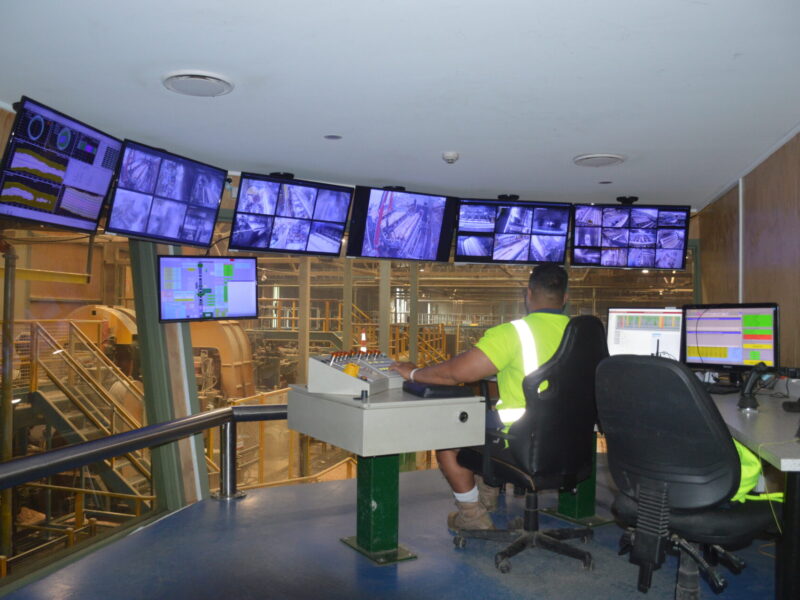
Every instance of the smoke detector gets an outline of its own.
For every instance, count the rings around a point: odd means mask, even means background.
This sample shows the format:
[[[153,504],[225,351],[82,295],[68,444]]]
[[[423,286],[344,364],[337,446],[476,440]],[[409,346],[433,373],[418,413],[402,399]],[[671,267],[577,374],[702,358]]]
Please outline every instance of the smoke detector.
[[[163,85],[169,90],[179,94],[198,97],[214,97],[224,95],[229,93],[233,90],[234,86],[230,81],[219,75],[207,72],[199,71],[178,71],[166,74],[162,80]]]
[[[602,153],[596,153],[592,154],[586,154],[575,156],[573,159],[574,164],[578,166],[593,167],[603,167],[616,165],[624,162],[625,158],[624,156],[616,154]]]

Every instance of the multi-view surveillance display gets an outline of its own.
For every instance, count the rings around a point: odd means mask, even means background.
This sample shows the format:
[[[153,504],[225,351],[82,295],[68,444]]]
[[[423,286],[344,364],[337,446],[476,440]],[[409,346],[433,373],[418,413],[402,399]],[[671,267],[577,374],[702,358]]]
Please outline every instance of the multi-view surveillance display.
[[[461,200],[459,206],[455,258],[456,262],[485,262],[564,263],[570,222],[571,205],[550,203],[490,201],[484,200]]]
[[[228,246],[236,250],[338,256],[349,225],[347,256],[448,262],[455,234],[455,261],[469,263],[565,263],[567,244],[572,230],[571,265],[622,268],[684,269],[685,265],[690,207],[663,205],[595,205],[508,200],[459,199],[438,195],[408,192],[401,188],[348,187],[293,179],[289,177],[241,173]],[[0,217],[25,220],[92,233],[97,229],[106,195],[116,174],[105,230],[109,232],[171,244],[210,247],[227,177],[227,171],[130,140],[121,141],[24,96],[16,106],[17,113],[0,168]]]
[[[88,232],[96,231],[103,202],[110,186],[122,144],[119,140],[23,96],[20,102],[0,173],[0,215]]]
[[[247,173],[242,173],[229,246],[236,249],[339,256],[353,192],[352,188],[295,180],[289,180]]]
[[[604,206],[579,204],[575,206],[572,264],[578,266],[626,267],[634,268],[684,269],[685,261],[690,206]]]
[[[455,201],[446,197],[400,191],[370,188],[356,188],[354,207],[347,252],[348,256],[406,259],[412,260],[447,261],[449,257],[453,228]]]
[[[224,170],[143,145],[129,140],[125,140],[119,169],[117,185],[113,196],[106,231],[171,243],[205,246],[210,246],[213,231],[227,174]]]

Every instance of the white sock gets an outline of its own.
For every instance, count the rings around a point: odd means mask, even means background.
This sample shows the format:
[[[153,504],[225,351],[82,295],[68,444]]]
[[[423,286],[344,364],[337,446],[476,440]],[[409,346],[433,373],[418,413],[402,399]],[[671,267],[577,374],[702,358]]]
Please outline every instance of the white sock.
[[[478,502],[479,498],[479,493],[477,484],[473,489],[467,492],[463,493],[459,493],[453,492],[455,499],[460,502]]]

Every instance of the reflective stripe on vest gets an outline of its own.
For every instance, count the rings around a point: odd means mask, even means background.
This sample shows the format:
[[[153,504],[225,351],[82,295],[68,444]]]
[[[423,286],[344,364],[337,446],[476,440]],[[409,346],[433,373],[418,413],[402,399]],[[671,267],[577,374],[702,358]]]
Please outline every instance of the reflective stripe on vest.
[[[512,408],[502,409],[502,408],[497,411],[499,415],[500,419],[504,425],[509,425],[515,422],[520,418],[525,411],[525,408]]]
[[[538,356],[534,337],[529,325],[522,319],[511,321],[517,332],[521,344],[523,363],[523,371],[526,376],[535,370],[539,366],[538,361]]]
[[[522,318],[511,322],[514,326],[517,332],[521,345],[523,364],[523,370],[526,376],[538,368],[538,355],[533,334],[529,326]],[[524,406],[521,408],[500,408],[498,411],[501,421],[505,424],[509,424],[514,422],[521,417],[525,410]]]

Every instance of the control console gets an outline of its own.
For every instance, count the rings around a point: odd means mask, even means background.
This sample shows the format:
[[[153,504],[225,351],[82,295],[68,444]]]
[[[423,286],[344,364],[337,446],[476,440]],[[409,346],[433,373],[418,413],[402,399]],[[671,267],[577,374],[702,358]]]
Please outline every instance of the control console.
[[[307,390],[312,393],[345,394],[360,395],[363,389],[372,395],[391,389],[402,387],[404,379],[400,374],[388,368],[394,361],[385,354],[378,351],[350,351],[348,352],[334,352],[330,354],[310,357],[309,361]]]

